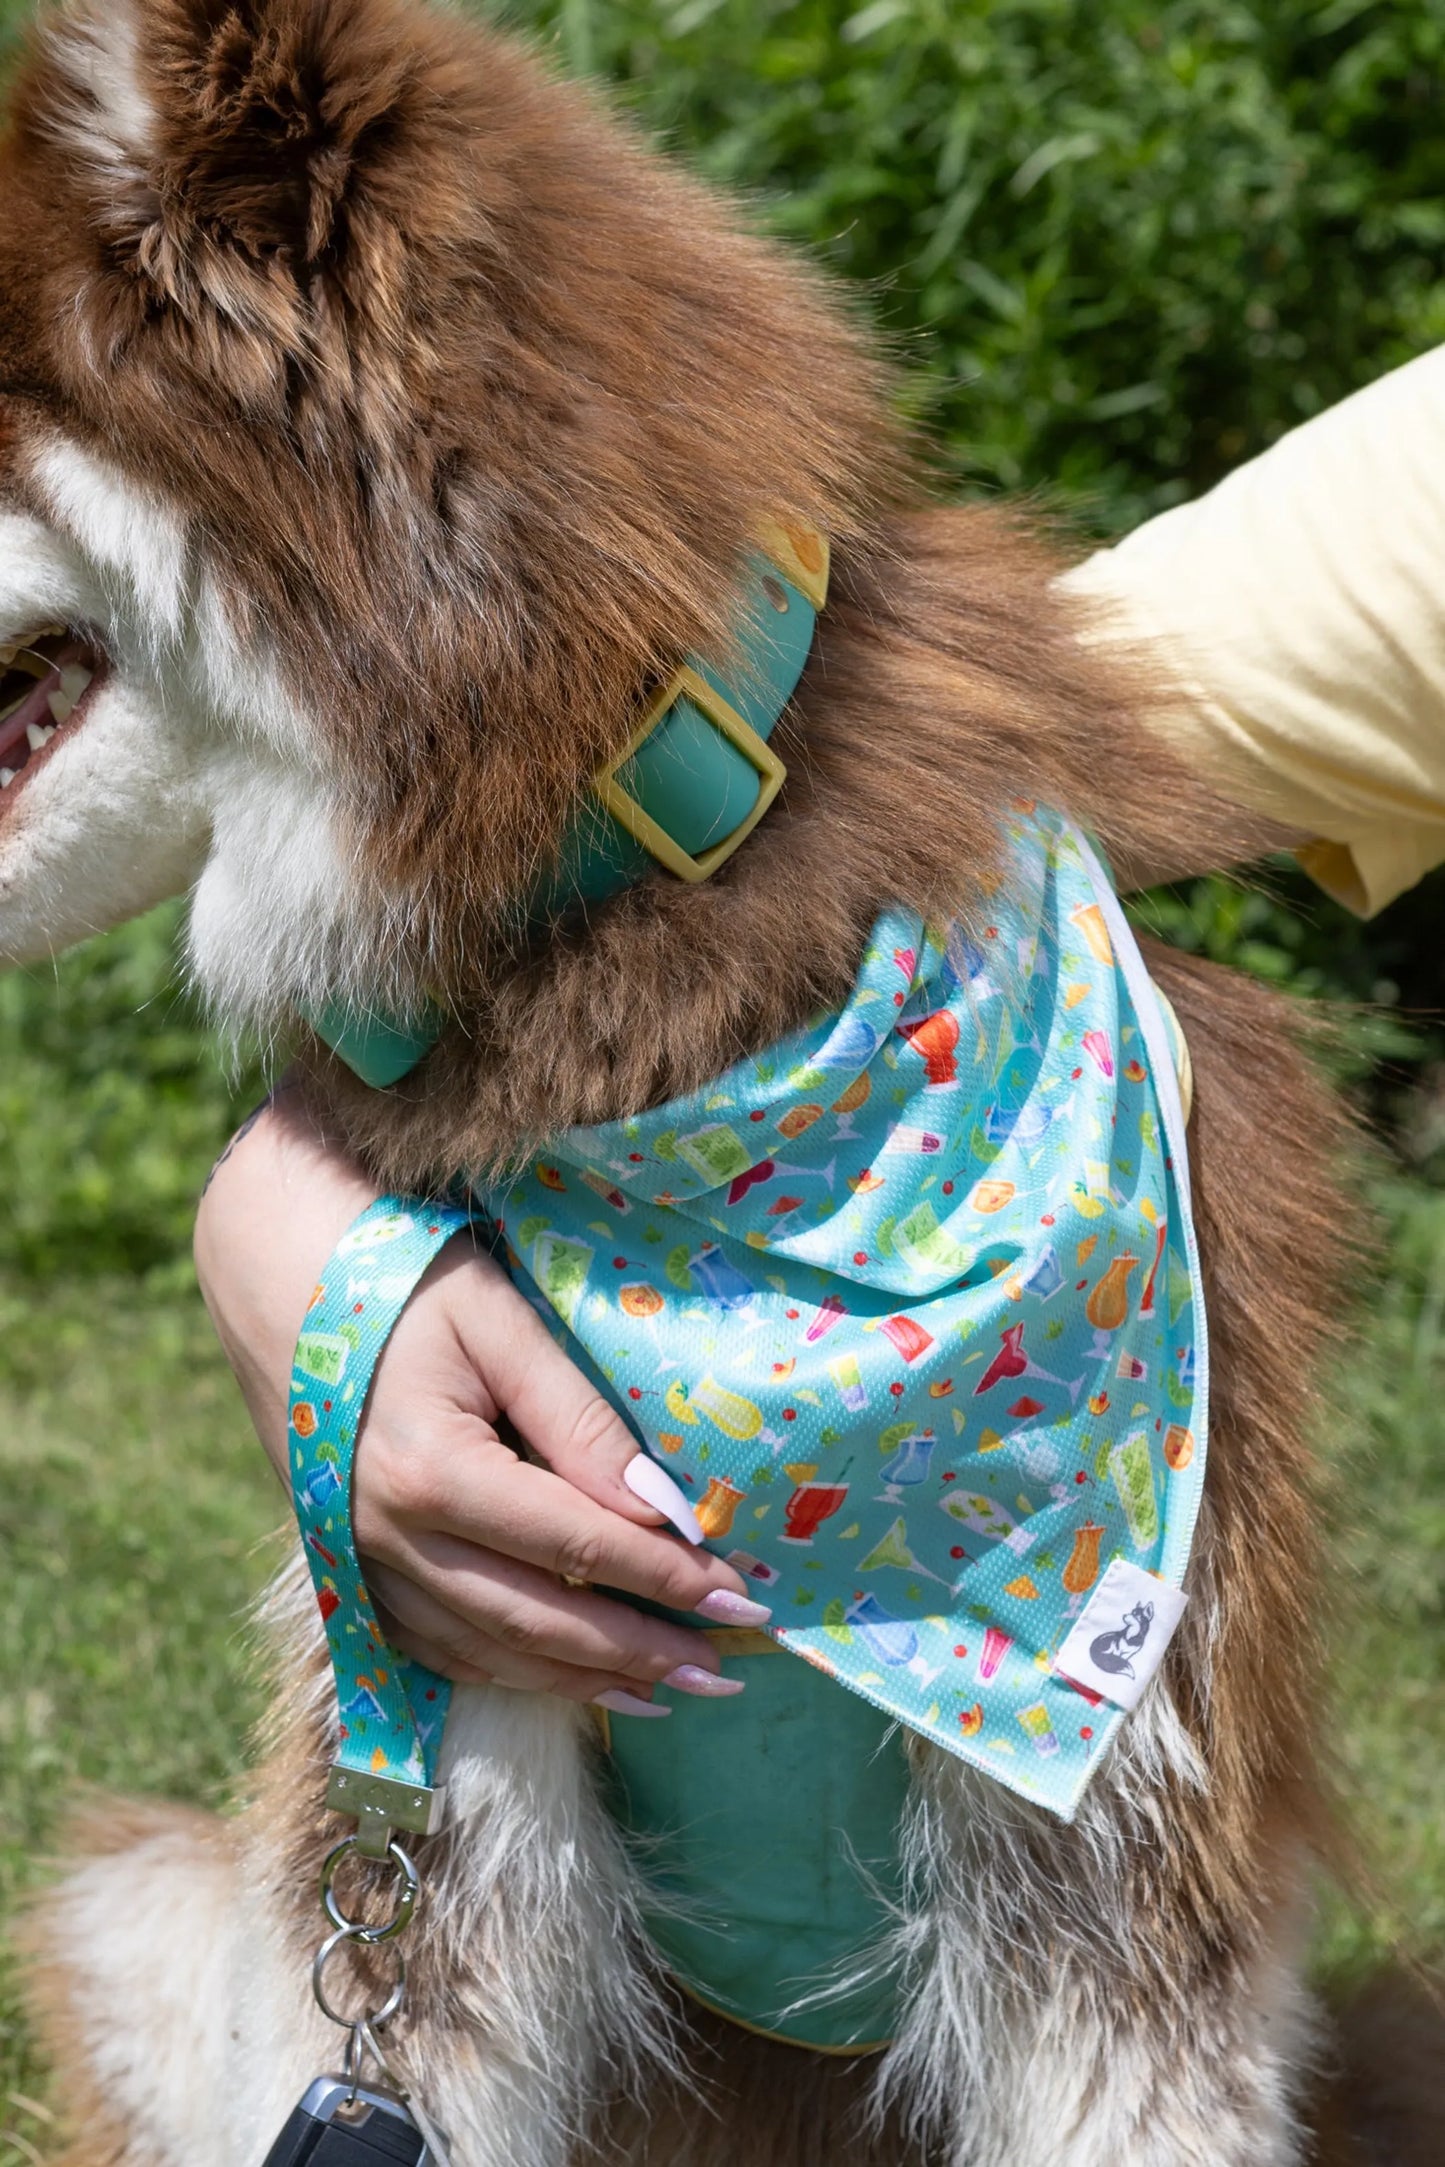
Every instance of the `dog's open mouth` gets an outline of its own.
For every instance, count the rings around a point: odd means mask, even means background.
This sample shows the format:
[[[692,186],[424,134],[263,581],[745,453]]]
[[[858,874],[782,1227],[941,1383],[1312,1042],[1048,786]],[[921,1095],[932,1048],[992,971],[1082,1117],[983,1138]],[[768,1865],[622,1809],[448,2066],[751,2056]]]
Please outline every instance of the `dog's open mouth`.
[[[0,794],[14,792],[43,762],[58,734],[74,729],[105,668],[105,656],[97,646],[72,632],[49,626],[11,646],[0,646]]]

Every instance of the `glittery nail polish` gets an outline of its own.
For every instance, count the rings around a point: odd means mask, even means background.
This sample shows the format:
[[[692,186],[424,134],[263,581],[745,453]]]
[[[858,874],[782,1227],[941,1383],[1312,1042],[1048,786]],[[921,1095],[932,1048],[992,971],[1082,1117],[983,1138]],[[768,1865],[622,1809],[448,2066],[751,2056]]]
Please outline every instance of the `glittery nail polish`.
[[[745,1690],[745,1681],[724,1677],[710,1672],[697,1665],[682,1664],[665,1676],[662,1683],[679,1691],[700,1697],[733,1697]]]
[[[762,1627],[771,1620],[772,1613],[769,1608],[728,1590],[714,1590],[696,1608],[696,1614],[715,1622],[729,1625]]]

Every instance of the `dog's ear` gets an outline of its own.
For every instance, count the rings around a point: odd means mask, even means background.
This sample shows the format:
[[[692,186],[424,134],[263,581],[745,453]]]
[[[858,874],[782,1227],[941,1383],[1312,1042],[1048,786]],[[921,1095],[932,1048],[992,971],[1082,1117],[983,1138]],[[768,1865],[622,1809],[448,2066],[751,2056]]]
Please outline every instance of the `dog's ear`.
[[[196,265],[197,249],[229,247],[257,265],[303,267],[337,247],[351,194],[414,92],[437,17],[406,0],[72,0],[51,34],[63,84],[56,125],[98,184],[97,209],[113,244],[133,237],[145,269],[163,283],[180,250]]]

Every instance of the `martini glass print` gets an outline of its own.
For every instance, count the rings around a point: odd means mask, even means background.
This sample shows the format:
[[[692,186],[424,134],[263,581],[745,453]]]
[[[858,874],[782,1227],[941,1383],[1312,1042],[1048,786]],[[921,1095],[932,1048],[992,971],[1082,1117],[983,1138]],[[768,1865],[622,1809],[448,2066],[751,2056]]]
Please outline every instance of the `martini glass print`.
[[[822,1524],[839,1511],[848,1493],[848,1485],[833,1483],[803,1482],[795,1488],[785,1505],[785,1528],[780,1540],[801,1545],[809,1544]]]
[[[934,1581],[953,1591],[954,1583],[921,1564],[913,1554],[907,1540],[905,1520],[900,1515],[870,1552],[860,1560],[858,1570],[860,1574],[877,1568],[890,1567],[910,1572]]]

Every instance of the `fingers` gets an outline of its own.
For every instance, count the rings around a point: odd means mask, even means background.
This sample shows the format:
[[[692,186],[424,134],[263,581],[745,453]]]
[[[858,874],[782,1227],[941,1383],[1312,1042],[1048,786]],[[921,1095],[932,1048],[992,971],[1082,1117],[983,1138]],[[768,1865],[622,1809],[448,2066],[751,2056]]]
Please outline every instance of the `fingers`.
[[[700,1545],[704,1539],[703,1529],[684,1493],[660,1465],[638,1451],[622,1468],[622,1481],[642,1502],[670,1522],[691,1544]]]
[[[738,1574],[708,1552],[684,1545],[658,1527],[641,1525],[606,1508],[548,1469],[517,1458],[479,1421],[454,1413],[437,1413],[424,1429],[398,1438],[393,1428],[378,1428],[374,1409],[360,1442],[355,1512],[359,1545],[386,1563],[401,1563],[399,1544],[409,1547],[424,1530],[443,1534],[565,1579],[618,1589],[680,1612],[693,1611],[712,1595],[747,1603]],[[745,1617],[733,1622],[762,1623],[767,1612],[749,1603]]]
[[[684,1691],[698,1691],[700,1677],[714,1678],[720,1670],[718,1654],[706,1637],[585,1588],[567,1587],[539,1567],[428,1531],[398,1560],[367,1564],[367,1581],[403,1622],[423,1632],[471,1667],[538,1690],[554,1690],[560,1672],[587,1672],[638,1690],[674,1677]],[[422,1614],[411,1601],[408,1583],[426,1607]]]
[[[587,1699],[616,1692],[643,1696],[661,1678],[683,1691],[718,1696],[741,1688],[720,1676],[716,1652],[702,1634],[594,1591],[598,1586],[730,1625],[762,1626],[771,1614],[747,1595],[737,1572],[659,1522],[661,1507],[677,1526],[696,1527],[675,1483],[641,1453],[628,1427],[552,1341],[535,1313],[495,1265],[457,1244],[431,1267],[380,1364],[358,1442],[353,1508],[357,1540],[373,1589],[395,1614],[400,1645],[446,1675]],[[499,1440],[493,1424],[502,1411],[547,1455],[548,1466],[521,1458]]]
[[[647,1682],[606,1670],[592,1670],[518,1651],[452,1612],[412,1581],[383,1567],[369,1571],[379,1621],[392,1644],[433,1670],[462,1684],[496,1683],[516,1690],[548,1692],[567,1699],[600,1703],[618,1713],[661,1716],[671,1712],[664,1704],[651,1702]],[[734,1684],[698,1671],[697,1678],[707,1677],[710,1690]],[[699,1690],[685,1678],[678,1677],[682,1690]]]
[[[692,1544],[701,1544],[703,1533],[685,1493],[666,1471],[640,1451],[636,1435],[555,1342],[532,1307],[495,1264],[488,1263],[486,1277],[468,1280],[457,1316],[458,1328],[473,1359],[484,1369],[488,1390],[532,1450],[557,1474],[598,1503],[634,1521],[660,1515]]]

